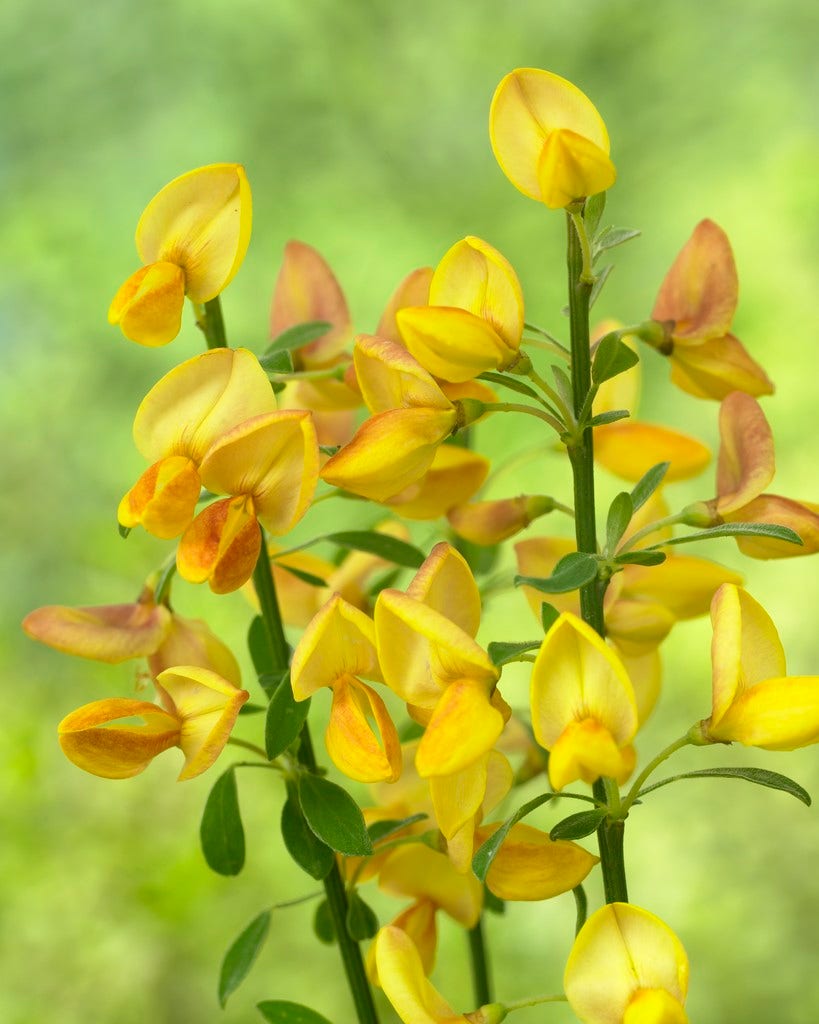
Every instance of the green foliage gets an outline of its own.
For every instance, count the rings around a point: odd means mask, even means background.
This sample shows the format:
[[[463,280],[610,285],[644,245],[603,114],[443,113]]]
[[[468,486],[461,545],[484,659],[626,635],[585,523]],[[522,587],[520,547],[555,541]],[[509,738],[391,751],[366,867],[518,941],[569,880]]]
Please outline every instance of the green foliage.
[[[551,576],[547,578],[531,577],[515,575],[515,586],[528,585],[541,592],[552,594],[566,593],[579,588],[595,579],[598,573],[599,563],[598,556],[583,552],[571,552],[559,560]]]
[[[297,702],[293,695],[288,672],[273,692],[268,706],[265,724],[265,748],[268,758],[272,760],[278,757],[297,739],[308,714],[312,698]]]
[[[812,801],[807,790],[790,778],[779,773],[753,767],[731,767],[704,769],[677,774],[644,787],[637,796],[643,796],[652,791],[679,780],[711,777],[734,778],[788,793],[809,807]]]
[[[257,1004],[257,1008],[264,1019],[269,1024],[332,1024],[325,1017],[301,1004],[280,1000],[270,1000]]]
[[[347,856],[369,856],[372,852],[372,844],[360,809],[351,796],[340,786],[320,776],[306,773],[299,778],[299,800],[305,820],[315,836],[332,849]]]
[[[333,850],[318,838],[307,824],[296,794],[290,793],[282,808],[280,825],[282,837],[288,853],[299,866],[312,877],[318,880],[324,879],[333,868],[335,861]]]
[[[346,927],[350,937],[357,941],[365,941],[374,937],[378,931],[379,925],[378,917],[372,909],[360,896],[357,888],[351,890],[348,894],[348,906],[346,918]]]
[[[208,865],[217,873],[228,876],[237,875],[243,867],[245,858],[245,840],[239,805],[235,771],[232,767],[222,774],[216,781],[207,799],[200,825],[200,839],[202,851]]]
[[[221,966],[218,987],[219,1004],[224,1008],[229,996],[241,984],[255,961],[268,936],[271,918],[271,910],[265,910],[258,915],[242,932],[227,950]]]
[[[343,531],[326,535],[322,538],[335,544],[373,554],[398,565],[418,569],[426,556],[415,546],[383,533],[375,531]]]
[[[549,834],[552,840],[577,840],[593,834],[607,815],[607,810],[594,810],[576,813],[565,818],[552,827]]]
[[[620,492],[613,500],[608,512],[606,532],[606,550],[609,555],[613,555],[631,520],[634,510],[632,496],[627,492]]]
[[[326,321],[317,320],[298,323],[282,331],[271,343],[260,358],[260,362],[265,366],[265,360],[271,355],[278,352],[295,350],[314,341],[328,333],[332,328],[332,324]]]

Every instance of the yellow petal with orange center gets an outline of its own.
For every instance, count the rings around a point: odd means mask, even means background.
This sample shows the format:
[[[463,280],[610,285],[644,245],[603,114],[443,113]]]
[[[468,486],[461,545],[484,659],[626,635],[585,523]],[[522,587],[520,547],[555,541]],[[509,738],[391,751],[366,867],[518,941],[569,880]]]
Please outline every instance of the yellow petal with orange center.
[[[29,613],[21,625],[28,636],[62,652],[114,664],[133,658],[143,657],[156,651],[171,630],[171,615],[167,608],[150,602],[92,607],[44,606]]]
[[[294,653],[291,668],[291,682],[295,700],[304,700],[323,686],[331,686],[344,676],[361,676],[373,680],[382,680],[376,652],[374,624],[370,618],[335,593],[313,618],[301,638]]]
[[[177,569],[183,578],[195,584],[207,581],[214,594],[227,593],[237,589],[250,578],[261,548],[261,534],[251,500],[240,497],[215,501],[199,513],[182,536],[177,551]]]
[[[489,473],[490,463],[484,456],[455,444],[442,444],[436,449],[430,467],[418,481],[387,499],[386,504],[402,517],[421,520],[435,519],[443,515],[452,507],[467,500],[481,487]]]
[[[560,209],[584,197],[607,191],[616,181],[616,170],[606,151],[586,137],[567,128],[550,131],[544,141],[537,165],[537,176],[542,200],[550,209]]]
[[[59,740],[64,753],[75,765],[92,774],[105,778],[117,779],[130,778],[142,772],[156,755],[178,743],[180,738],[180,722],[175,717],[154,704],[132,699],[110,698],[85,705],[66,716],[58,727]],[[128,723],[117,726],[119,719],[142,718],[143,725]]]
[[[549,899],[574,888],[584,880],[599,859],[573,842],[550,839],[548,834],[525,824],[517,823],[512,828],[496,854],[486,878],[486,885],[492,893],[502,899],[518,901],[529,901]],[[476,844],[482,844],[500,827],[500,823],[492,823],[476,831]]]
[[[594,434],[594,457],[605,469],[624,480],[636,482],[654,465],[667,461],[670,465],[665,477],[666,482],[682,480],[698,475],[708,464],[711,458],[710,450],[699,441],[677,431],[658,425],[633,421],[620,421],[597,428]]]
[[[397,322],[406,347],[419,363],[434,376],[443,380],[456,383],[470,380],[483,372],[505,367],[517,357],[517,349],[511,347],[489,322],[474,314],[456,307],[427,306],[423,307],[406,307],[397,313]]]
[[[137,271],[121,286],[111,303],[108,313],[109,323],[119,325],[127,338],[148,347],[160,347],[172,341],[179,333],[185,294],[185,278],[181,269],[172,262],[154,262]]]
[[[433,378],[405,348],[397,343],[371,335],[357,335],[353,355],[358,385],[368,409],[373,413],[402,408],[425,407],[436,409],[452,409],[452,403],[446,398]]]
[[[773,384],[761,366],[753,360],[739,340],[730,334],[720,337],[709,339],[699,344],[686,346],[676,345],[671,354],[671,379],[673,383],[688,393],[700,398],[713,399],[720,401],[733,391],[740,391],[755,397],[774,393]]]
[[[250,238],[252,211],[250,188],[243,168],[237,164],[213,164],[183,174],[164,187],[145,208],[136,230],[137,250],[144,263],[167,261],[181,267],[185,276],[185,292],[195,303],[204,303],[212,299],[229,284],[243,260]]]
[[[471,679],[453,681],[444,691],[425,730],[416,755],[416,768],[420,776],[447,775],[461,771],[488,752],[502,733],[504,722],[502,714],[490,704],[487,684]]]
[[[189,458],[179,455],[161,459],[144,472],[137,482],[122,498],[117,511],[118,522],[128,529],[141,524],[149,533],[163,539],[174,538],[184,531],[193,518],[201,490],[201,482],[197,467]]]
[[[735,390],[721,403],[719,419],[721,441],[717,469],[717,511],[723,515],[734,512],[757,497],[771,481],[775,472],[775,458],[772,432],[758,402],[749,395]]]

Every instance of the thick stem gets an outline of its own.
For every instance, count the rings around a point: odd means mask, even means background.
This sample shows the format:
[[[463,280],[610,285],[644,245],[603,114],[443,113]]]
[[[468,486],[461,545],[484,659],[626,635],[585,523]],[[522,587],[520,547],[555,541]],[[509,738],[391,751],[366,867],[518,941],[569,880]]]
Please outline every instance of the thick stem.
[[[483,920],[479,918],[477,924],[467,932],[469,943],[474,997],[477,1007],[492,1002],[492,991],[487,950],[483,932]]]
[[[356,1009],[359,1024],[379,1024],[377,1015],[359,944],[349,934],[346,923],[348,905],[345,888],[337,862],[323,883],[348,984]],[[253,580],[270,644],[270,652],[276,669],[283,672],[289,667],[290,651],[286,639],[279,609],[266,541],[262,534],[262,545],[253,576]],[[298,758],[301,765],[313,773],[317,766],[308,724],[305,720],[300,736]]]
[[[571,369],[574,416],[579,417],[591,386],[591,357],[589,340],[589,302],[592,288],[585,265],[584,256],[585,230],[581,216],[567,212],[567,260],[572,361]],[[573,473],[576,538],[578,551],[597,554],[593,446],[592,427],[586,426],[581,435],[568,449]],[[623,852],[623,822],[605,819],[597,831],[606,902],[628,901]],[[580,589],[581,616],[602,636],[606,635],[603,608],[604,582],[594,580]],[[602,803],[607,803],[606,787],[601,779],[592,786],[595,798]]]
[[[218,295],[202,305],[195,306],[197,324],[203,332],[209,349],[215,348],[228,347],[220,300]]]

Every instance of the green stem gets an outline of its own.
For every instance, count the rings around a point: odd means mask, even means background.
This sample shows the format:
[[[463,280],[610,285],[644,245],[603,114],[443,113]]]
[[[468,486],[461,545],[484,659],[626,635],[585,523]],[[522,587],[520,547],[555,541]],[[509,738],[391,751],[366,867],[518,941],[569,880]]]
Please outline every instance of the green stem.
[[[584,889],[582,885],[578,885],[572,890],[576,906],[576,918],[575,935],[579,934],[581,929],[585,923],[587,916],[588,900]]]
[[[621,813],[624,817],[637,798],[644,783],[657,768],[675,752],[692,743],[690,733],[686,733],[663,750],[647,765],[634,782],[621,805]]]
[[[228,347],[219,295],[202,305],[195,305],[196,317],[197,324],[205,335],[208,349]]]
[[[477,924],[467,932],[469,943],[473,989],[476,1006],[481,1006],[492,1001],[491,984],[487,951],[484,938],[482,918],[479,917]]]
[[[531,415],[543,420],[555,429],[558,434],[562,434],[565,429],[564,425],[554,416],[544,411],[531,406],[520,403],[498,403],[487,404],[485,411],[487,413],[504,412],[519,412]]]
[[[348,984],[356,1009],[359,1024],[379,1024],[377,1015],[359,944],[349,934],[346,923],[348,904],[344,885],[337,862],[333,866],[323,883]],[[262,532],[261,550],[252,576],[270,645],[270,652],[276,669],[284,671],[289,667],[290,654],[279,609],[267,545]],[[298,762],[310,772],[315,772],[317,765],[307,721],[301,731],[298,752]]]
[[[567,260],[572,361],[571,367],[572,389],[575,417],[579,418],[592,385],[589,325],[589,304],[592,286],[588,273],[588,241],[581,215],[576,211],[567,211]],[[568,447],[573,474],[575,519],[577,548],[579,552],[597,553],[593,440],[592,429],[587,425]],[[606,902],[624,902],[628,900],[623,852],[624,821],[605,818],[597,830]],[[595,579],[580,589],[581,615],[601,636],[605,636],[603,605],[605,583]],[[607,804],[609,795],[601,778],[593,786],[594,797],[602,804]]]
[[[548,1003],[568,1002],[567,997],[563,994],[534,997],[509,1003],[502,1004],[508,1013],[516,1010],[543,1004]]]
[[[621,545],[617,553],[621,554],[632,549],[636,543],[660,529],[666,526],[674,525],[684,521],[685,516],[685,512],[679,512],[656,520],[637,531],[625,542]]]

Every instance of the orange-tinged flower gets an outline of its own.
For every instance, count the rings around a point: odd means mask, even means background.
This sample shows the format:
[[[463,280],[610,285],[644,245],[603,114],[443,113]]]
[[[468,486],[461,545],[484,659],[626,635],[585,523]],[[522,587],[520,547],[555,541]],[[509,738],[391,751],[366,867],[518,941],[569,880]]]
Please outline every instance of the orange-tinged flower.
[[[495,545],[525,529],[535,519],[552,511],[555,503],[550,497],[534,495],[523,495],[512,498],[477,502],[456,506],[448,511],[447,516],[451,526],[459,536],[479,545]]]
[[[185,756],[185,764],[178,778],[182,781],[200,774],[212,765],[225,745],[240,709],[250,695],[211,670],[195,666],[177,666],[158,675],[158,689],[165,707],[138,700],[115,698],[90,703],[66,716],[58,727],[61,748],[72,762],[89,773],[106,778],[130,778],[142,772],[156,755],[173,746],[180,746]],[[137,725],[126,720],[141,717],[143,724]]]
[[[198,304],[212,300],[229,284],[243,260],[250,237],[252,211],[250,189],[243,168],[237,164],[214,164],[191,171],[173,180],[152,199],[141,216],[136,231],[136,247],[144,266],[128,279],[117,292],[108,312],[109,323],[120,325],[126,337],[147,346],[160,346],[172,341],[179,331],[185,295]]]
[[[463,874],[456,871],[446,855],[435,851],[422,843],[411,843],[394,849],[379,872],[379,888],[395,896],[426,900],[446,913],[465,928],[474,927],[480,916],[483,900],[482,885],[473,874]]]
[[[304,700],[325,685],[333,690],[333,702],[325,739],[329,755],[340,770],[353,779],[365,782],[394,781],[401,773],[401,750],[397,733],[383,701],[373,689],[362,682],[359,677],[382,682],[375,645],[374,627],[370,618],[336,594],[322,608],[307,627],[294,653],[291,669],[291,682],[295,700]]]
[[[633,687],[620,659],[593,629],[571,612],[562,612],[543,640],[532,671],[531,684],[532,725],[537,742],[550,752],[549,775],[553,787],[558,790],[578,778],[590,783],[602,775],[620,779],[627,777],[633,767],[634,758],[629,746],[637,729],[638,719]]]
[[[232,350],[221,348],[209,351],[186,361],[169,372],[150,390],[138,408],[133,427],[134,439],[139,452],[153,464],[120,502],[117,516],[121,525],[131,528],[140,524],[156,536],[167,539],[181,534],[192,520],[201,489],[199,466],[208,450],[221,435],[247,419],[276,409],[276,401],[268,380],[256,357],[245,349]]]
[[[771,750],[790,750],[819,741],[819,676],[787,676],[784,652],[774,624],[763,608],[744,591],[727,583],[714,596],[711,613],[714,632],[712,644],[713,698],[711,717],[700,724],[702,742],[736,742]]]
[[[380,319],[375,332],[379,337],[385,338],[403,345],[403,341],[396,320],[396,315],[400,309],[410,306],[422,306],[428,304],[430,287],[434,269],[430,267],[423,267],[410,272],[399,284],[390,298]]]
[[[490,140],[494,154],[506,176],[524,194],[555,209],[567,206],[580,199],[606,190],[614,184],[616,171],[609,157],[610,144],[606,127],[597,110],[585,94],[570,82],[552,73],[540,69],[520,68],[506,75],[495,91],[490,110]]]
[[[421,478],[385,501],[387,506],[402,517],[421,520],[435,519],[445,514],[454,506],[462,503],[475,494],[485,481],[490,469],[490,461],[478,453],[454,444],[443,444],[437,448],[429,468]]]
[[[611,902],[590,916],[577,936],[565,969],[564,988],[570,1007],[584,1024],[687,1024],[688,1018],[683,1008],[688,988],[689,964],[684,948],[674,933],[656,916],[632,904]]]

